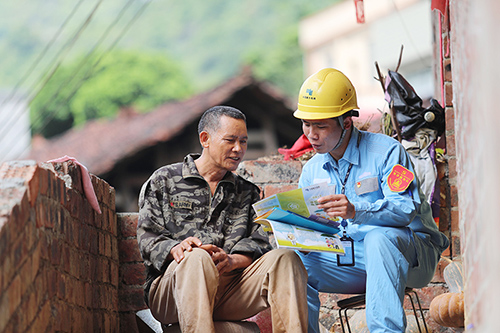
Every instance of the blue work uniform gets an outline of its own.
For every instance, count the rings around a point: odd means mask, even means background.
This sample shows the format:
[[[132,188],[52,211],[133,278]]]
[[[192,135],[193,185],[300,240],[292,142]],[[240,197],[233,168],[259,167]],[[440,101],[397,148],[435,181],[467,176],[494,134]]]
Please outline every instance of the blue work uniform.
[[[354,241],[355,266],[337,266],[337,255],[321,252],[299,253],[308,273],[309,332],[319,332],[318,322],[320,303],[318,292],[337,293],[366,293],[366,318],[370,332],[404,332],[406,327],[406,318],[403,307],[404,290],[406,286],[419,288],[428,284],[432,278],[441,254],[449,245],[449,241],[445,235],[439,231],[432,217],[430,207],[420,189],[416,176],[405,190],[398,192],[395,186],[389,186],[394,179],[393,167],[399,165],[414,173],[412,164],[404,148],[400,143],[386,135],[360,131],[353,126],[352,134],[347,148],[342,158],[338,162],[329,154],[317,154],[304,166],[299,182],[300,187],[325,182],[335,185],[336,194],[344,193],[355,208],[355,218],[346,221],[345,231]]]

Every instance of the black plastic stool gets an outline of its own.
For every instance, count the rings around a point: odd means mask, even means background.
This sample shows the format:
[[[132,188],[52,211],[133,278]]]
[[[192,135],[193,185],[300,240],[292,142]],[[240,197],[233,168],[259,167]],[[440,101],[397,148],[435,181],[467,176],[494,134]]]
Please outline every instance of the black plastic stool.
[[[339,307],[339,313],[340,323],[342,327],[342,331],[345,332],[344,324],[342,318],[342,311],[344,311],[344,315],[347,326],[348,332],[351,333],[350,325],[349,324],[347,314],[347,310],[360,306],[364,305],[366,299],[365,294],[361,294],[337,302],[337,306]],[[410,288],[405,288],[405,295],[409,297],[419,331],[421,333],[423,332],[417,315],[417,311],[415,303],[413,297],[415,297],[425,330],[428,333],[428,330],[421,305],[418,295],[414,289]]]

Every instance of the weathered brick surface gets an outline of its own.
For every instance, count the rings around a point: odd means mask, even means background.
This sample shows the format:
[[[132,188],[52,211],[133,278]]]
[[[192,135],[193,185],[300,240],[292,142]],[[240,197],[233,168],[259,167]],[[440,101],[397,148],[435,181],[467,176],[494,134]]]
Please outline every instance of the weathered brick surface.
[[[120,311],[120,322],[123,327],[129,327],[131,332],[136,332],[135,313],[140,310],[147,308],[144,299],[143,285],[146,277],[145,268],[143,264],[136,238],[136,233],[138,213],[117,213],[118,236],[118,242],[120,266],[120,271],[118,284],[119,284],[118,306]]]
[[[75,332],[93,331],[93,327],[107,328],[111,331],[119,331],[118,294],[118,252],[118,246],[112,247],[112,226],[115,222],[114,191],[103,181],[94,177],[93,183],[101,192],[98,196],[101,209],[112,214],[101,215],[95,214],[83,193],[80,169],[73,163],[44,164],[38,165],[30,161],[16,161],[2,164],[0,168],[0,242],[0,331],[44,332],[48,331]],[[103,321],[95,323],[94,316],[95,311],[101,312]],[[93,238],[101,241],[93,245]],[[94,296],[94,291],[98,291],[98,295]],[[92,273],[100,272],[101,276]],[[105,229],[97,226],[104,225]]]

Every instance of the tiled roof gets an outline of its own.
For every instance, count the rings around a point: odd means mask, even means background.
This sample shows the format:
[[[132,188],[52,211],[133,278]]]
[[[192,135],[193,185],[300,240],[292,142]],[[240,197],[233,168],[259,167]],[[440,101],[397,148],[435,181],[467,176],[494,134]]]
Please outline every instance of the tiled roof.
[[[100,119],[87,122],[82,128],[74,128],[57,137],[48,140],[37,138],[33,140],[33,147],[28,158],[41,162],[67,155],[75,158],[87,167],[92,174],[100,175],[110,171],[121,160],[157,143],[167,141],[174,137],[188,125],[197,120],[205,110],[213,106],[222,104],[242,89],[257,87],[262,92],[286,105],[286,99],[276,90],[262,82],[257,82],[249,72],[245,71],[212,90],[202,93],[184,101],[165,104],[148,113],[142,114],[131,112],[122,112],[116,118],[106,120]]]

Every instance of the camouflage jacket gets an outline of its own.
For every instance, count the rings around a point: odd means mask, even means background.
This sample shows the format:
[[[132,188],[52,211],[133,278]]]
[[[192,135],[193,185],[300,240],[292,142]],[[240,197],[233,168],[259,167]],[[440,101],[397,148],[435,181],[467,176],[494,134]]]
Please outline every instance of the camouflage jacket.
[[[142,187],[139,199],[139,216],[137,232],[138,243],[148,274],[145,286],[146,298],[152,281],[164,272],[170,262],[166,259],[172,248],[186,238],[192,236],[199,238],[205,244],[213,244],[221,248],[228,254],[239,253],[250,255],[256,259],[271,249],[267,235],[258,224],[254,223],[255,214],[251,205],[260,199],[257,186],[230,172],[221,180],[212,197],[209,185],[199,173],[194,162],[198,155],[186,155],[184,162],[165,166],[155,171]]]

